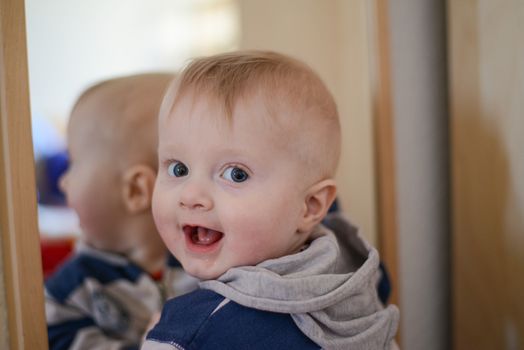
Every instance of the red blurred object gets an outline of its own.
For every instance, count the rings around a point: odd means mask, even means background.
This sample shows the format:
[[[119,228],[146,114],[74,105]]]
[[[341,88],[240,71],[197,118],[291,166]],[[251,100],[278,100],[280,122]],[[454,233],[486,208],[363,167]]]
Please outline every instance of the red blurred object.
[[[54,272],[72,253],[74,249],[75,243],[75,237],[48,238],[42,237],[41,240],[41,249],[42,259],[44,278],[46,278]]]

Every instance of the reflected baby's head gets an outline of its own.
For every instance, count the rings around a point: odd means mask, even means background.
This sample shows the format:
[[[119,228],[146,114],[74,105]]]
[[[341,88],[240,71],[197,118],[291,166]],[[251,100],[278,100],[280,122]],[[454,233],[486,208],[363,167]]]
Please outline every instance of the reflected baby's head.
[[[122,240],[127,224],[122,223],[132,217],[149,211],[152,186],[149,194],[145,193],[149,182],[154,182],[157,165],[157,117],[162,97],[173,75],[167,74],[144,74],[113,79],[96,84],[85,91],[78,99],[72,110],[68,126],[68,148],[71,165],[60,181],[69,205],[77,212],[85,240],[100,249],[123,252],[133,244],[131,237]]]
[[[230,53],[194,60],[171,85],[164,99],[160,113],[159,144],[159,172],[153,198],[153,212],[157,226],[166,244],[183,265],[187,272],[203,279],[216,278],[233,266],[254,265],[265,260],[295,253],[310,239],[311,232],[324,216],[336,193],[334,178],[340,152],[340,127],[335,103],[327,88],[313,71],[300,61],[272,52],[249,51]]]

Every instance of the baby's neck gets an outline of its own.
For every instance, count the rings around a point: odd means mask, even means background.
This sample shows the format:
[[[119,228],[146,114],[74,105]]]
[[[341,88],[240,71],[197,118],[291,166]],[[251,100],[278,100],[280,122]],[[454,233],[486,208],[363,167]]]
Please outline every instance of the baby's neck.
[[[134,238],[134,243],[132,248],[127,251],[125,255],[134,263],[149,273],[156,273],[164,268],[167,256],[167,249],[157,231],[151,215],[145,215],[143,216],[138,216],[125,220],[125,224],[122,228],[127,235]]]
[[[135,264],[139,266],[147,272],[151,274],[156,273],[164,268],[167,257],[166,255],[167,251],[163,243],[158,241],[155,239],[151,239],[150,242],[145,242],[138,247],[134,248],[128,252],[127,257]]]

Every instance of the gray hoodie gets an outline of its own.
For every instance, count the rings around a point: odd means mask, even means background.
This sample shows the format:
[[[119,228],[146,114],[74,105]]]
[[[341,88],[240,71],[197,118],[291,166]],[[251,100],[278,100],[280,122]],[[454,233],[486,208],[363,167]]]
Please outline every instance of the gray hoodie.
[[[324,224],[317,227],[313,235],[315,238],[305,250],[295,254],[265,261],[255,266],[236,267],[229,270],[216,280],[200,282],[200,287],[212,290],[235,302],[244,306],[272,312],[289,313],[300,330],[317,344],[326,349],[346,349],[359,350],[390,349],[395,346],[393,338],[397,330],[399,315],[398,310],[393,304],[384,308],[378,298],[376,288],[379,275],[379,257],[377,251],[361,238],[357,229],[339,214],[331,214],[325,219]]]

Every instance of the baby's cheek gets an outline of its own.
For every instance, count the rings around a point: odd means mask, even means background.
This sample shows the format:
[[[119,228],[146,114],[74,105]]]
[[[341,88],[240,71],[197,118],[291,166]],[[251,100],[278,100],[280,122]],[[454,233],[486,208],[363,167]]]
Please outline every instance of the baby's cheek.
[[[81,224],[84,226],[93,226],[96,222],[96,206],[92,206],[87,199],[82,202],[78,201],[71,201],[70,205],[75,211]]]
[[[161,201],[156,200],[152,209],[154,221],[158,231],[164,241],[167,245],[175,239],[175,230],[176,226],[174,212],[167,206]]]
[[[159,195],[155,194],[153,197],[152,204],[152,210],[153,218],[158,229],[160,230],[161,227],[165,226],[166,214],[166,209],[165,211],[166,206],[164,202],[162,200],[164,199]]]
[[[165,215],[162,214],[162,213],[158,213],[154,215],[154,219],[157,229],[164,240],[167,238],[169,225],[168,220],[167,222]]]
[[[268,231],[258,223],[253,223],[253,226],[249,225],[245,226],[237,226],[235,232],[238,234],[235,234],[232,240],[234,246],[231,250],[236,253],[234,255],[240,260],[235,263],[237,266],[240,261],[244,265],[255,265],[267,258],[268,252],[268,248],[271,244]]]

